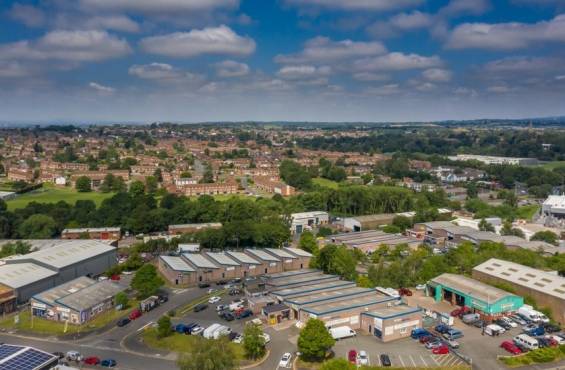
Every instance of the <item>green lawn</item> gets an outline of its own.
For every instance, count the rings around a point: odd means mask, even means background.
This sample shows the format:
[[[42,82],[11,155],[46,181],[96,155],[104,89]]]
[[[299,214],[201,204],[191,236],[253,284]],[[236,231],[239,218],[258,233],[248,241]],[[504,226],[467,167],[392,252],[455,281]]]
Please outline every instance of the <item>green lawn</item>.
[[[540,207],[539,205],[528,205],[526,206],[518,207],[516,211],[516,217],[522,219],[531,220],[534,215],[536,214]]]
[[[565,167],[565,161],[553,161],[551,162],[545,163],[541,165],[542,167],[546,169],[551,170],[556,168]]]
[[[129,309],[118,311],[114,309],[101,314],[86,324],[78,326],[69,324],[65,332],[65,323],[52,321],[36,317],[32,317],[29,310],[24,311],[19,314],[19,323],[15,324],[14,319],[14,315],[10,315],[0,322],[0,328],[10,330],[16,329],[39,334],[52,335],[56,335],[71,334],[95,330],[103,327],[110,323],[117,321],[118,319],[127,315],[132,310],[131,307],[136,307],[139,301],[131,301],[129,305]]]
[[[198,340],[207,340],[200,336],[195,336],[176,333],[176,332],[169,336],[164,338],[157,338],[157,330],[154,328],[148,328],[143,334],[143,338],[144,342],[148,347],[175,352],[185,352]],[[234,353],[237,360],[242,361],[244,358],[244,351],[242,345],[230,342],[230,346]]]
[[[319,177],[317,178],[312,179],[312,182],[317,185],[333,189],[337,189],[339,185],[337,182],[327,179]]]
[[[62,200],[67,202],[73,204],[78,200],[91,200],[95,202],[97,206],[105,199],[114,195],[114,193],[104,193],[96,192],[80,193],[73,189],[68,187],[62,188],[44,185],[44,187],[28,193],[23,194],[12,200],[7,201],[8,209],[13,210],[19,208],[24,208],[29,203],[33,201],[43,203],[56,203]]]

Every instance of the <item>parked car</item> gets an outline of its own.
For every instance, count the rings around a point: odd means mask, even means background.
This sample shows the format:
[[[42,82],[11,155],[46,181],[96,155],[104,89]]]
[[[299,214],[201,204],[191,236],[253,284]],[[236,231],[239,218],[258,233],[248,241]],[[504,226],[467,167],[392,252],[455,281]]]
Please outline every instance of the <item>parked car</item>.
[[[421,291],[421,290],[425,290],[426,288],[426,284],[420,284],[416,285],[416,290]]]
[[[216,285],[219,286],[226,285],[227,283],[227,281],[225,280],[220,280],[216,282]]]
[[[216,310],[217,312],[221,312],[226,310],[230,307],[229,306],[224,304],[221,304],[216,306]]]
[[[450,340],[455,340],[463,337],[464,336],[462,332],[460,330],[454,329],[453,328],[451,329],[445,333],[443,335],[444,338]]]
[[[199,312],[205,310],[208,306],[207,304],[203,303],[196,305],[193,309],[194,312]]]
[[[541,336],[545,334],[545,331],[543,327],[542,326],[538,326],[538,327],[528,330],[524,330],[524,333],[529,335],[533,337]]]
[[[244,309],[244,310],[240,312],[236,315],[237,319],[240,319],[252,316],[254,312],[249,309]]]
[[[362,365],[368,366],[369,364],[369,359],[367,354],[365,350],[360,350],[357,355],[356,362],[357,365],[360,366],[364,366]]]
[[[440,346],[443,345],[443,342],[438,338],[435,339],[430,341],[429,340],[426,344],[425,342],[425,347],[428,349],[432,349]]]
[[[546,333],[555,333],[560,331],[562,329],[557,325],[549,323],[545,323],[541,325],[543,326]]]
[[[158,294],[158,300],[159,304],[162,304],[168,302],[169,298],[168,295],[164,294],[160,294],[159,296]]]
[[[233,342],[239,344],[243,342],[243,336],[240,334],[236,336],[232,341]]]
[[[431,335],[420,336],[419,341],[420,343],[424,344],[437,338]]]
[[[510,330],[512,327],[509,323],[504,320],[500,319],[497,319],[496,321],[495,319],[493,323],[505,329],[506,330]]]
[[[98,365],[101,361],[99,357],[93,356],[89,356],[84,359],[84,363],[88,365]]]
[[[202,282],[198,284],[198,287],[201,288],[209,288],[210,286],[210,284],[205,282]]]
[[[517,315],[512,315],[508,317],[518,325],[527,325],[527,322],[519,316]]]
[[[413,329],[411,333],[411,338],[414,339],[418,339],[423,336],[431,336],[431,333],[425,329],[421,328],[415,328],[417,329]]]
[[[483,320],[478,320],[474,322],[473,321],[472,326],[479,328],[483,328],[485,325],[485,321]]]
[[[229,290],[228,294],[231,296],[233,296],[241,294],[241,290],[236,288],[233,288]]]
[[[130,320],[134,320],[142,316],[142,314],[140,310],[138,309],[134,309],[129,315],[128,317]]]
[[[222,318],[227,321],[233,321],[235,319],[234,315],[230,312],[228,311],[226,311],[222,313],[221,318]]]
[[[398,291],[398,292],[400,295],[401,296],[412,296],[413,294],[411,290],[407,288],[400,288]]]
[[[389,367],[392,365],[389,356],[386,354],[381,354],[380,357],[380,361],[382,366],[385,367]]]
[[[436,326],[435,329],[438,333],[443,334],[449,331],[452,328],[448,325],[444,324],[440,324]]]
[[[200,335],[204,330],[204,328],[199,325],[195,326],[197,327],[192,328],[190,334],[193,335]]]
[[[67,360],[72,361],[77,361],[77,362],[82,360],[82,358],[81,354],[77,351],[68,351],[65,356]]]
[[[451,348],[456,349],[460,347],[460,343],[454,340],[446,340],[445,343]]]
[[[105,367],[111,368],[116,367],[117,363],[116,360],[112,359],[105,359],[100,362],[100,366]]]
[[[128,318],[123,318],[119,320],[118,320],[116,325],[119,327],[122,327],[130,323],[132,321]]]
[[[292,357],[291,353],[284,353],[279,362],[279,367],[285,368],[289,368],[291,363],[291,359]]]
[[[544,337],[554,339],[558,345],[564,345],[565,343],[565,339],[562,337],[558,335],[553,334],[551,335],[547,335]]]
[[[222,300],[221,299],[221,298],[217,296],[214,296],[212,297],[208,300],[209,305],[210,304],[214,304]]]
[[[510,341],[503,341],[500,346],[500,347],[504,349],[508,352],[515,355],[522,353],[522,350],[512,342]]]
[[[432,353],[438,355],[448,354],[449,353],[449,349],[447,345],[444,344],[442,345],[432,349]]]
[[[467,314],[471,312],[470,308],[466,306],[463,306],[456,309],[451,312],[451,316],[456,317],[462,316]]]
[[[357,355],[357,351],[353,349],[348,352],[348,358],[349,362],[356,364]]]
[[[554,339],[545,337],[539,337],[535,339],[537,339],[539,344],[539,347],[543,348],[546,347],[555,347],[559,344]]]
[[[512,328],[516,328],[518,325],[515,321],[508,317],[501,317],[500,320],[505,322]]]
[[[475,313],[470,313],[466,314],[460,315],[461,319],[465,324],[470,325],[480,320],[480,315]]]

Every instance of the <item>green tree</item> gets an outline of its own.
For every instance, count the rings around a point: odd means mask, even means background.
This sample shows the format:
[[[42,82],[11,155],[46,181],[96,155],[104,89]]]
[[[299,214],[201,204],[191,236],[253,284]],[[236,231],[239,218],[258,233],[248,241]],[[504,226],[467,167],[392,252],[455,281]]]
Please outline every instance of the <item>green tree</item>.
[[[100,191],[104,193],[107,193],[111,191],[114,185],[115,177],[112,173],[110,173],[106,175],[101,185],[100,186]]]
[[[170,317],[167,315],[163,315],[158,319],[157,326],[157,335],[159,338],[163,338],[169,336],[172,332],[172,325]]]
[[[250,359],[256,359],[262,357],[265,353],[265,341],[262,335],[263,333],[259,325],[250,324],[252,325],[246,325],[244,330],[243,337],[243,346],[245,353],[246,357]]]
[[[494,226],[488,222],[484,218],[479,222],[478,226],[480,231],[487,231],[494,232],[495,230]]]
[[[351,363],[346,359],[342,358],[336,358],[324,362],[319,369],[320,370],[355,370],[357,369],[355,365]]]
[[[143,299],[155,294],[158,290],[164,283],[162,279],[158,274],[156,269],[154,265],[149,264],[145,264],[136,272],[134,277],[131,283],[132,288],[136,290],[139,298]]]
[[[315,237],[310,231],[306,230],[301,234],[298,246],[299,246],[299,248],[304,250],[312,254],[317,254],[318,250],[318,245]]]
[[[531,238],[531,240],[538,241],[544,241],[550,244],[557,245],[558,243],[558,236],[553,232],[548,230],[546,231],[540,231],[535,233]]]
[[[303,190],[311,188],[312,184],[311,176],[307,169],[296,162],[289,160],[283,160],[279,167],[280,176],[287,184],[295,187],[299,189]]]
[[[468,183],[466,188],[467,190],[467,199],[471,199],[479,197],[478,196],[478,189],[476,183],[472,182],[471,182],[469,183]]]
[[[186,348],[186,352],[180,355],[177,364],[180,370],[232,370],[237,368],[235,359],[235,355],[231,347],[229,342],[225,337],[218,340],[207,340],[201,337],[195,337],[195,341],[191,345]]]
[[[375,287],[374,286],[374,285],[368,277],[363,275],[359,275],[358,277],[357,275],[356,283],[358,287],[369,288]]]
[[[126,293],[124,292],[121,292],[117,293],[114,300],[115,300],[115,305],[117,306],[121,306],[122,310],[123,309],[127,308],[128,304],[128,297]]]
[[[78,192],[88,192],[92,191],[91,180],[89,177],[85,176],[81,176],[76,180],[75,187]]]
[[[297,343],[298,349],[304,359],[312,361],[319,361],[325,358],[326,353],[331,349],[335,342],[325,325],[323,321],[316,319],[309,319],[304,327],[301,331]]]
[[[407,229],[411,228],[413,224],[411,219],[409,217],[403,216],[395,216],[392,222],[392,225],[397,226],[401,231],[405,231]]]
[[[133,181],[130,185],[129,192],[132,196],[137,197],[142,196],[145,192],[145,186],[142,181],[137,180]]]
[[[149,194],[154,194],[158,189],[158,181],[156,177],[152,176],[148,176],[145,180],[145,184],[146,192]]]
[[[56,224],[53,218],[47,215],[43,214],[34,214],[21,223],[18,229],[18,233],[21,238],[28,239],[48,239],[54,236],[56,232]]]

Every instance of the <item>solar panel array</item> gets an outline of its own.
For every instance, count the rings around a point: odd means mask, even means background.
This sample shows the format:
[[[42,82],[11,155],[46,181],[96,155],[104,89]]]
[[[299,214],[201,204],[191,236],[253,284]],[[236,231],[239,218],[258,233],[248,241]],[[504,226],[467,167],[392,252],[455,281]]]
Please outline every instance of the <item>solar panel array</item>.
[[[28,347],[8,345],[0,345],[0,370],[33,370],[46,367],[47,365],[52,364],[57,360],[57,357],[51,354]]]

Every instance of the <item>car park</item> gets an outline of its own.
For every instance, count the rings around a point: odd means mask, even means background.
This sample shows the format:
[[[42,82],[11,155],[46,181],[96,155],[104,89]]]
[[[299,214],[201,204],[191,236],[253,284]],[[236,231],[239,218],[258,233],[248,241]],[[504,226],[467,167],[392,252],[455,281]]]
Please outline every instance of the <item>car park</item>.
[[[509,317],[502,317],[498,320],[500,320],[507,323],[511,328],[515,328],[518,327],[518,324],[513,320]]]
[[[521,349],[514,343],[510,341],[503,341],[500,346],[500,347],[504,349],[508,352],[515,355],[518,354],[522,353]]]
[[[291,353],[284,353],[279,362],[279,367],[285,368],[289,368],[291,363],[291,359],[292,357]]]
[[[357,366],[368,366],[369,364],[369,358],[365,350],[360,350],[357,355],[356,362]]]
[[[204,330],[204,328],[199,325],[198,325],[191,329],[190,334],[193,335],[200,335]]]
[[[196,305],[193,309],[194,312],[199,312],[205,310],[208,306],[207,304],[203,303]]]
[[[357,351],[353,349],[348,352],[348,358],[349,362],[354,363],[355,365],[357,358]]]
[[[216,310],[217,312],[221,312],[226,310],[230,307],[229,306],[224,304],[221,304],[216,306]]]
[[[254,312],[249,309],[244,309],[244,310],[240,312],[236,315],[237,319],[241,319],[252,316]]]
[[[212,297],[208,300],[209,305],[210,304],[214,304],[222,300],[221,299],[221,298],[217,296],[214,296]]]
[[[105,359],[100,362],[100,366],[105,367],[112,368],[117,366],[117,364],[116,360],[112,359]]]
[[[89,356],[84,359],[84,363],[88,365],[98,365],[101,361],[99,357],[93,356]]]
[[[553,339],[559,345],[564,345],[565,343],[565,339],[562,337],[558,335],[547,335],[544,337]]]
[[[392,364],[390,358],[387,354],[381,354],[380,357],[380,361],[382,366],[385,367],[390,367]]]
[[[118,327],[122,327],[130,323],[132,321],[128,318],[123,318],[119,320],[118,320],[116,324]]]

